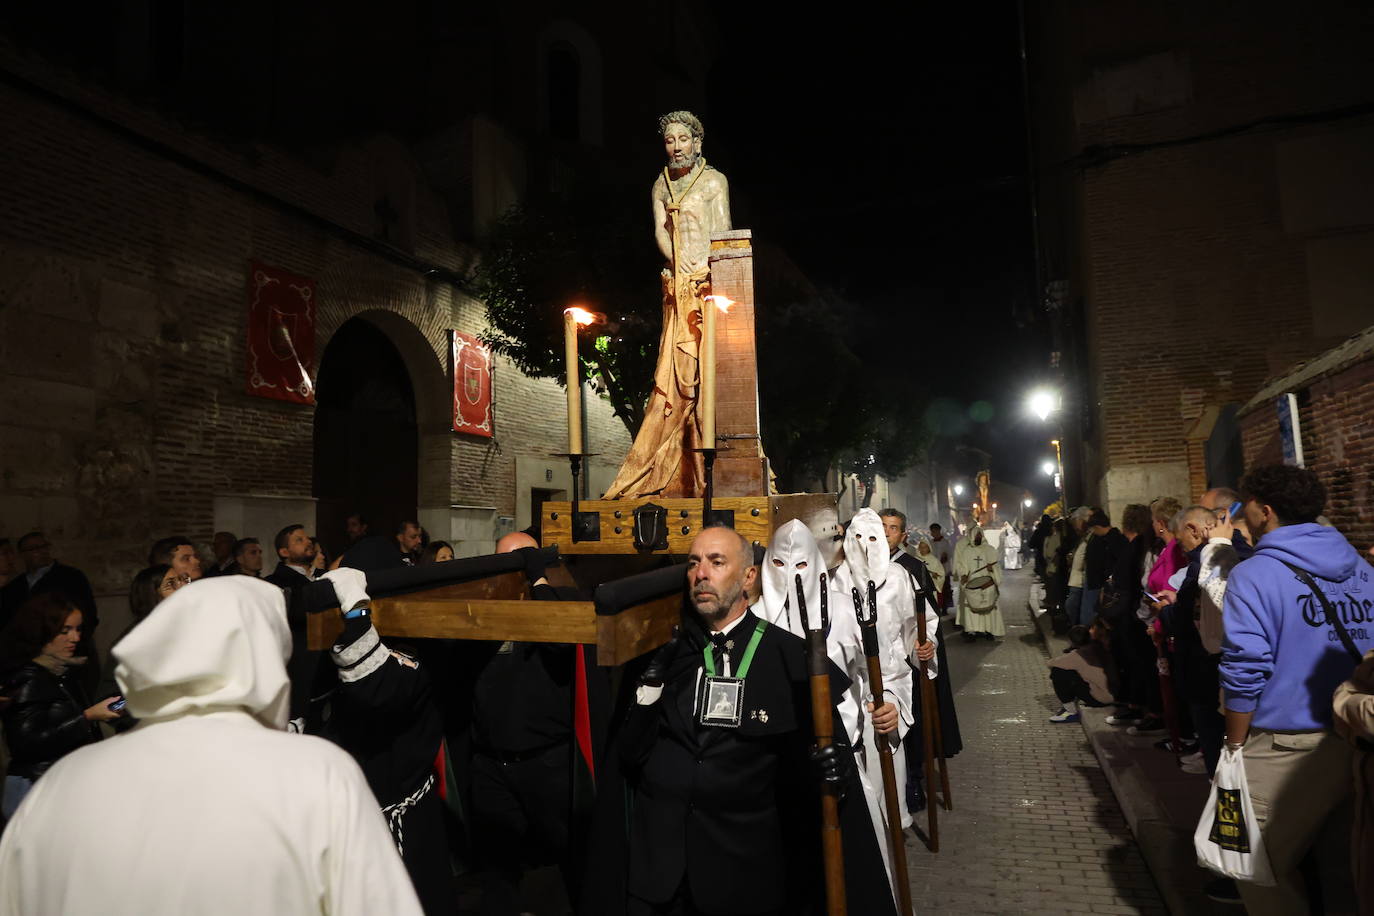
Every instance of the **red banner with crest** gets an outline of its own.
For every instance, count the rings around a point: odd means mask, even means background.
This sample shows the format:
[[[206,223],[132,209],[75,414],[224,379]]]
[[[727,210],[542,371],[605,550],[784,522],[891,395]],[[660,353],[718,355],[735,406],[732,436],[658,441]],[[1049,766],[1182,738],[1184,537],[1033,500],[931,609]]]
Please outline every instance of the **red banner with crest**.
[[[488,438],[493,437],[493,409],[491,359],[490,349],[474,337],[450,329],[450,352],[453,377],[453,431]]]
[[[315,404],[314,384],[311,375],[315,368],[315,281],[254,261],[250,261],[247,354],[247,392],[252,395],[304,404]]]

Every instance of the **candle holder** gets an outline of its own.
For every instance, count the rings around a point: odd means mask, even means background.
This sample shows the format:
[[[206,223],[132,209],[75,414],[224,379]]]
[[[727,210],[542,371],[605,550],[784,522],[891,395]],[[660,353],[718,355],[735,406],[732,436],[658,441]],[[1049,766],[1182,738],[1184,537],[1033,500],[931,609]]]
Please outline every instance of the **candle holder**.
[[[692,450],[702,453],[704,461],[704,483],[702,515],[702,526],[721,525],[734,528],[734,510],[717,510],[713,508],[714,482],[714,467],[719,449],[715,448],[700,448]]]
[[[571,540],[575,543],[590,541],[600,541],[600,512],[580,512],[580,485],[582,462],[583,458],[594,457],[594,454],[568,453],[557,453],[552,457],[564,457],[569,460],[572,479],[571,516],[570,523]]]

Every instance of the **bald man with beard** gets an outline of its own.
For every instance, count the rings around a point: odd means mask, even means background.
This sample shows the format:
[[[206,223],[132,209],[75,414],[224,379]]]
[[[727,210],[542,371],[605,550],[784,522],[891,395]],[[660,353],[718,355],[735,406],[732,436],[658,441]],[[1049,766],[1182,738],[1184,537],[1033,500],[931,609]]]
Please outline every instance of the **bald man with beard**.
[[[571,850],[582,844],[570,843],[573,759],[573,690],[577,645],[509,641],[490,643],[490,652],[474,686],[471,726],[471,803],[473,835],[483,866],[483,914],[519,914],[519,886],[525,866],[559,865],[570,901],[576,902],[580,867],[573,864]],[[495,552],[523,554],[531,596],[536,600],[577,600],[575,590],[556,588],[548,582],[535,538],[518,531],[498,540]]]

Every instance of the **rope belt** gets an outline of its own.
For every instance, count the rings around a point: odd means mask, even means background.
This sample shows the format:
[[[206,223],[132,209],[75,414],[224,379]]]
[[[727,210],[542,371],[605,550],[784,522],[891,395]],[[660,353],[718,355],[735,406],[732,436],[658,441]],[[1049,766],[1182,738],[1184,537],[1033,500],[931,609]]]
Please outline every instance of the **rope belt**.
[[[403,819],[408,810],[416,805],[433,787],[435,780],[434,774],[430,773],[426,781],[406,798],[396,803],[383,807],[381,811],[387,820],[388,827],[396,844],[399,854],[403,855]]]

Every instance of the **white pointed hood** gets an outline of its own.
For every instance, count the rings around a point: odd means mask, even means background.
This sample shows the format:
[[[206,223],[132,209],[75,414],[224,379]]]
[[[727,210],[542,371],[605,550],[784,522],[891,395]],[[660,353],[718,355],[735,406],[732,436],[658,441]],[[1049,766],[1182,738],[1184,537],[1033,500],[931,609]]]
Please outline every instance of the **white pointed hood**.
[[[827,573],[821,550],[807,525],[797,518],[782,525],[773,533],[761,567],[764,617],[772,624],[784,627],[794,634],[805,635],[797,605],[795,577],[801,574],[808,621],[813,628],[819,628],[822,590],[822,576]]]
[[[229,710],[244,710],[269,727],[284,730],[289,713],[290,686],[284,665],[292,646],[282,589],[246,575],[201,579],[175,592],[113,648],[116,680],[132,715],[143,720],[167,719],[187,715]]]
[[[862,508],[851,519],[845,538],[845,560],[855,586],[864,594],[870,579],[879,588],[886,580],[890,564],[890,552],[881,518],[872,508]]]

